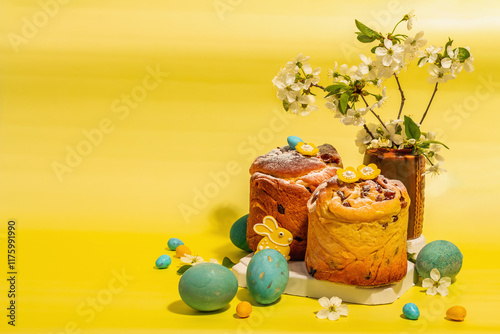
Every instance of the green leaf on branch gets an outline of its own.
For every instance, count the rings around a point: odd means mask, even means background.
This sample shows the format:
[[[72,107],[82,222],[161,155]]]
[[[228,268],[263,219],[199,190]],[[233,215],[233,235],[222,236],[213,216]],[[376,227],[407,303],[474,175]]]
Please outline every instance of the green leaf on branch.
[[[193,266],[188,264],[186,265],[184,265],[177,270],[177,274],[181,275],[185,272],[190,268]]]
[[[347,88],[350,87],[343,83],[336,83],[329,86],[325,87],[325,91],[329,92],[329,94],[327,96],[333,95],[338,93],[342,90]]]
[[[376,40],[376,37],[371,37],[359,32],[357,32],[357,40],[363,43],[370,43]]]
[[[371,52],[371,53],[375,54],[376,49],[380,46],[375,46],[370,50]]]
[[[408,138],[411,139],[419,140],[421,135],[421,132],[419,126],[409,117],[405,115],[404,117],[405,131]]]
[[[459,58],[460,62],[464,62],[466,59],[470,57],[470,54],[468,50],[462,47],[459,47],[458,50],[458,60]]]
[[[357,20],[355,20],[356,27],[357,27],[362,34],[368,36],[366,37],[374,38],[378,38],[379,34],[374,31],[362,23]]]
[[[236,266],[236,263],[232,262],[228,257],[224,257],[223,262],[222,260],[222,265],[227,268],[231,269],[235,264]]]
[[[343,115],[345,115],[346,112],[349,99],[349,94],[345,92],[341,95],[340,100],[340,105],[339,103],[340,110]]]
[[[433,140],[428,140],[423,143],[436,144],[437,144],[441,145],[447,149],[449,149],[449,147],[443,143],[439,141]]]

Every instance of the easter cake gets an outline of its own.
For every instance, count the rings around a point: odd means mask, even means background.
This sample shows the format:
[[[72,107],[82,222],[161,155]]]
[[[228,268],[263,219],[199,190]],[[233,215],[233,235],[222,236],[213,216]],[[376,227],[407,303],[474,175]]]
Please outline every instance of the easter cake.
[[[307,202],[319,184],[335,175],[337,169],[342,166],[341,159],[336,149],[331,144],[325,144],[315,147],[300,142],[302,147],[296,148],[288,145],[272,150],[266,154],[256,158],[250,168],[251,179],[250,184],[250,207],[247,225],[247,241],[249,246],[253,251],[257,250],[258,245],[263,237],[254,230],[254,225],[262,223],[264,217],[271,216],[276,219],[278,228],[284,228],[292,233],[293,239],[290,245],[290,259],[295,260],[303,260],[306,252],[308,215]]]
[[[365,166],[361,165],[357,170],[339,170],[337,175],[319,185],[308,202],[309,219],[308,226],[307,249],[305,260],[308,273],[316,279],[359,286],[381,286],[399,281],[405,277],[407,269],[407,255],[406,250],[409,196],[405,187],[400,181],[388,179],[380,174],[375,165]],[[348,180],[344,176],[357,178]],[[368,172],[364,177],[362,171]]]

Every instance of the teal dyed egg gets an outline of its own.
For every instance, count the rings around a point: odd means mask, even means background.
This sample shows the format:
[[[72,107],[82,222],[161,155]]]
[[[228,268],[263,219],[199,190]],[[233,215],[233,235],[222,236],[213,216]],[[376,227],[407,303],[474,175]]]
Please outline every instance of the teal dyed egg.
[[[237,220],[232,226],[230,230],[230,239],[233,244],[237,247],[245,251],[250,252],[252,251],[249,246],[246,239],[247,233],[247,220],[250,215],[247,214]]]
[[[413,303],[408,303],[404,305],[403,309],[403,313],[405,317],[411,320],[416,320],[419,318],[420,314],[420,312],[417,306]]]
[[[288,263],[283,255],[274,249],[265,249],[254,254],[248,266],[246,276],[247,285],[250,293],[256,301],[262,304],[270,304],[277,300],[281,295],[285,289],[289,278],[289,268]]]
[[[423,247],[419,253],[416,260],[416,268],[420,276],[424,278],[430,278],[430,271],[436,267],[439,271],[441,277],[449,277],[452,279],[458,274],[461,269],[463,261],[463,256],[457,246],[450,242],[445,240],[437,240],[430,243]]]
[[[180,239],[176,238],[173,238],[169,239],[167,244],[170,250],[171,250],[175,251],[178,246],[184,244]]]
[[[189,268],[181,277],[179,281],[178,289],[181,299],[189,306],[200,311],[212,311],[220,309],[229,304],[236,294],[238,289],[238,283],[236,277],[232,271],[221,265],[213,263],[201,263]]]
[[[171,257],[168,255],[161,255],[156,261],[156,267],[160,269],[164,269],[168,267],[171,263]]]
[[[295,149],[296,145],[300,142],[302,142],[304,141],[300,138],[296,136],[290,136],[286,138],[289,146],[293,149]]]

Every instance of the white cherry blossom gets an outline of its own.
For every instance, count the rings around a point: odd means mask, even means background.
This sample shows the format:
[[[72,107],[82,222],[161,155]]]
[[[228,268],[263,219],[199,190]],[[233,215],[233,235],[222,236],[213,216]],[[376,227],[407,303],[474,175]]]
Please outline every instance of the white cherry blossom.
[[[328,319],[333,321],[338,320],[342,316],[347,316],[349,312],[348,306],[342,303],[341,299],[337,297],[327,298],[328,297],[323,297],[318,300],[319,304],[324,308],[317,313],[317,318],[322,319]]]

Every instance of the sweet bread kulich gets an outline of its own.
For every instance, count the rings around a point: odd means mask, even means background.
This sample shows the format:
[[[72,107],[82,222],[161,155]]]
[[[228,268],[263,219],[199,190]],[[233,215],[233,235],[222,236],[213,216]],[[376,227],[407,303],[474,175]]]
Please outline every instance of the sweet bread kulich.
[[[251,179],[250,184],[250,208],[247,223],[247,241],[250,248],[255,251],[262,236],[255,233],[253,226],[262,222],[264,216],[271,216],[275,218],[279,226],[291,232],[293,236],[293,240],[290,246],[290,256],[292,260],[303,260],[305,255],[307,240],[307,226],[308,218],[307,203],[312,193],[321,182],[335,175],[337,169],[342,166],[341,159],[337,151],[331,144],[318,145],[319,152],[312,156],[303,155],[287,145],[273,150],[264,155],[257,157],[250,168]]]
[[[371,180],[361,180],[351,183],[343,182],[337,175],[319,185],[308,202],[309,217],[307,250],[305,258],[305,264],[310,275],[317,279],[359,286],[378,286],[397,282],[405,277],[407,269],[407,258],[406,249],[409,196],[405,187],[400,181],[388,179],[381,175]]]

